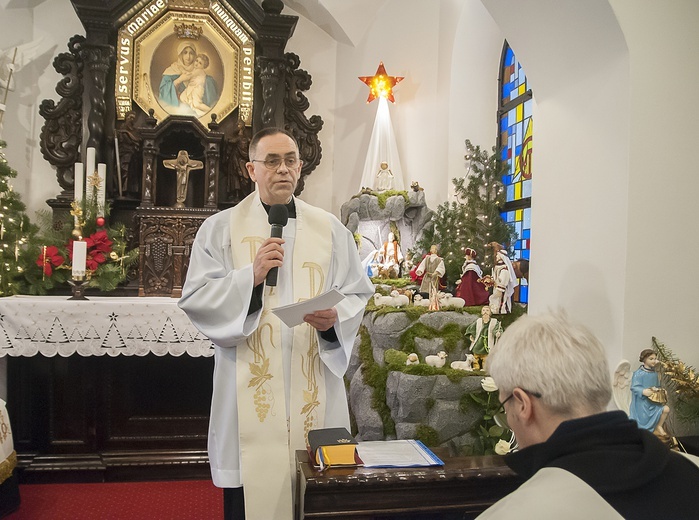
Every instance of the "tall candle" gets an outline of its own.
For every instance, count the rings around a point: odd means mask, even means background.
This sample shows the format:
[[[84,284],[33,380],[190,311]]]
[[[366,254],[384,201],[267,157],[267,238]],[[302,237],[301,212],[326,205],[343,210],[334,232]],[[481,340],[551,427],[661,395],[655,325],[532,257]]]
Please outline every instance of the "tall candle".
[[[85,277],[86,273],[86,261],[87,245],[85,241],[74,241],[73,244],[72,271],[72,277],[75,279],[81,279]]]
[[[95,147],[88,147],[86,151],[86,176],[88,179],[93,176],[95,172],[96,152]],[[93,191],[91,189],[87,195],[89,201],[92,196]]]
[[[83,163],[77,161],[74,166],[74,200],[80,204],[84,196],[84,174]]]
[[[104,217],[104,210],[106,199],[106,163],[99,163],[97,166],[98,177],[99,179],[99,184],[97,194],[98,216]]]

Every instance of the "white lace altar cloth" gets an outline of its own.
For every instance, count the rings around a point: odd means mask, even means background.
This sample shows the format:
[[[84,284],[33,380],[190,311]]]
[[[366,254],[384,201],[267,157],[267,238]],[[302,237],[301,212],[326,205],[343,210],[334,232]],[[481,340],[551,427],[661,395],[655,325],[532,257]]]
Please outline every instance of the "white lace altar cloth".
[[[213,344],[193,326],[184,312],[177,307],[177,299],[152,297],[89,297],[89,300],[70,300],[66,297],[52,296],[13,296],[0,299],[0,356],[33,356],[40,354],[48,357],[59,356],[67,357],[77,353],[82,356],[125,355],[145,356],[150,353],[160,356],[167,355],[213,356],[214,351]]]

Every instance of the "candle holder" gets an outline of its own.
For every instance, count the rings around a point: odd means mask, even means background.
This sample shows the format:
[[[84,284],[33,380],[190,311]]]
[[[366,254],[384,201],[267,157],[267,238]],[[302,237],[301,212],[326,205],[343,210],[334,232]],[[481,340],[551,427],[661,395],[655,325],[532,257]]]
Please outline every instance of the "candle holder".
[[[85,288],[85,280],[81,278],[80,279],[74,278],[67,281],[71,285],[72,295],[68,300],[89,300],[84,294]]]

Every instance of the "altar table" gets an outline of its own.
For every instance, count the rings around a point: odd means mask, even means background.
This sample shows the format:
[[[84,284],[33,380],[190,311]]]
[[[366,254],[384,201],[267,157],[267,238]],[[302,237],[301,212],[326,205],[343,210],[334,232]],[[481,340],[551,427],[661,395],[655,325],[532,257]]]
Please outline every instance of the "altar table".
[[[421,468],[329,468],[322,471],[310,464],[307,451],[298,450],[296,454],[297,468],[297,503],[296,520],[324,519],[373,520],[394,518],[411,519],[469,519],[474,518],[498,500],[516,489],[520,481],[499,456],[449,457],[440,450],[434,450],[444,462],[444,466]]]
[[[7,365],[7,405],[14,432],[21,482],[140,480],[159,478],[193,478],[209,475],[206,443],[212,386],[214,345],[197,330],[177,304],[177,299],[164,297],[100,297],[88,296],[89,300],[71,300],[64,296],[16,296],[0,299],[0,362]]]

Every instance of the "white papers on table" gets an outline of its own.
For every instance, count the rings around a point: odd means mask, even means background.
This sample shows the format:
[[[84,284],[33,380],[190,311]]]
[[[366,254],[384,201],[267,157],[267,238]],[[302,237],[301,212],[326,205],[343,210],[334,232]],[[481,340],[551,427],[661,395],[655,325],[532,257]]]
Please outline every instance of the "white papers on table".
[[[421,442],[417,440],[395,440],[391,441],[377,441],[359,442],[357,446],[357,452],[365,467],[409,467],[442,466],[444,463],[430,450]]]
[[[272,309],[273,313],[290,328],[298,325],[304,323],[303,318],[305,315],[314,313],[316,311],[330,309],[339,303],[346,297],[336,289],[332,289],[314,298],[297,303]]]

